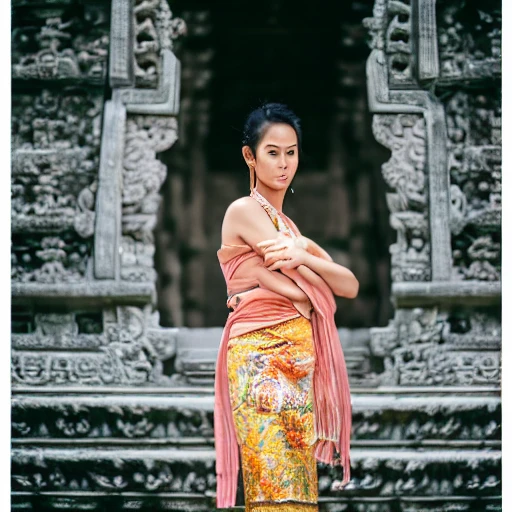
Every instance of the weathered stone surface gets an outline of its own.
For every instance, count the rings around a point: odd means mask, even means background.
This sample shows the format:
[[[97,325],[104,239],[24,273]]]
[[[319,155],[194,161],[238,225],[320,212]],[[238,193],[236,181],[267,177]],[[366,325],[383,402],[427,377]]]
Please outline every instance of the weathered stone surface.
[[[13,194],[12,475],[13,509],[210,510],[214,509],[213,378],[221,329],[182,328],[207,325],[217,289],[225,290],[215,257],[219,221],[230,197],[242,190],[227,169],[209,170],[211,154],[223,156],[224,146],[212,150],[208,142],[219,108],[211,102],[219,19],[214,8],[186,7],[194,44],[183,53],[185,87],[181,90],[181,66],[173,51],[174,40],[185,32],[184,20],[173,17],[166,0],[137,0],[107,4],[70,0],[14,1],[13,77],[20,88],[13,97]],[[370,261],[367,230],[387,214],[398,238],[391,245],[391,291],[396,310],[387,327],[340,331],[353,393],[352,482],[342,491],[340,469],[319,467],[320,510],[332,512],[478,510],[499,510],[501,445],[500,353],[501,349],[501,201],[500,8],[496,3],[461,5],[453,1],[376,0],[373,17],[365,20],[372,39],[367,68],[368,101],[374,137],[388,152],[386,158],[365,143],[371,128],[360,89],[366,77],[355,61],[364,37],[358,23],[347,21],[338,33],[340,58],[336,57],[335,111],[318,169],[308,170],[294,188],[305,203],[290,201],[290,216],[297,219],[303,203],[325,214],[325,231],[308,211],[301,227],[315,239],[328,233],[327,247],[336,261],[355,270],[364,291],[357,307],[348,304],[341,312],[367,319],[378,309],[376,292],[385,290],[387,268],[378,257]],[[159,285],[176,328],[162,329],[156,309],[154,256],[163,260]],[[372,169],[376,160],[385,161],[378,183]],[[180,134],[186,144],[167,153]],[[156,222],[163,237],[154,240]],[[106,84],[107,46],[110,83]],[[167,200],[161,209],[161,187]]]
[[[144,308],[123,306],[112,309],[105,309],[94,324],[89,321],[89,328],[100,332],[93,334],[78,334],[79,327],[74,314],[36,314],[35,319],[35,330],[31,334],[13,334],[13,366],[12,370],[13,386],[90,385],[140,385],[149,384],[164,385],[169,383],[169,378],[163,374],[161,360],[174,356],[175,330],[159,328],[157,317],[151,314],[151,305]]]
[[[78,395],[74,397],[21,395],[13,399],[12,422],[13,441],[17,446],[28,439],[37,444],[61,445],[72,439],[86,440],[90,444],[111,446],[131,442],[135,445],[143,444],[150,446],[164,442],[170,446],[213,446],[213,391],[203,396],[190,394],[186,389],[175,388],[158,395],[154,391],[146,395],[134,394],[118,395],[113,388],[111,392],[103,396]],[[378,396],[357,393],[352,397],[353,417],[353,431],[352,444],[353,448],[370,447],[413,446],[419,448],[440,448],[499,447],[501,434],[500,420],[501,404],[498,396],[491,397],[468,393],[453,398],[446,390],[443,396],[416,395],[406,396],[391,392]]]
[[[438,3],[437,12],[441,83],[458,83],[462,80],[473,80],[492,78],[501,75],[501,3],[496,1],[462,4],[452,0],[444,0]]]
[[[373,17],[364,21],[372,37],[372,50],[367,67],[370,110],[374,113],[373,129],[376,139],[392,151],[391,159],[382,166],[383,178],[397,193],[387,194],[392,226],[398,230],[397,243],[392,246],[392,298],[397,309],[387,328],[371,328],[371,355],[381,359],[383,371],[378,374],[379,387],[392,386],[400,389],[424,387],[427,396],[438,390],[459,387],[465,389],[485,387],[499,391],[501,380],[501,317],[499,307],[501,299],[500,273],[501,269],[501,133],[499,41],[501,13],[498,4],[467,5],[449,1],[401,2],[377,0]],[[495,505],[460,503],[461,510],[492,510]],[[406,510],[428,510],[423,504],[411,504]],[[424,250],[423,259],[414,248]],[[498,486],[491,494],[500,495]],[[418,135],[421,143],[413,144]]]
[[[99,86],[105,81],[109,43],[108,14],[108,5],[85,6],[80,2],[74,0],[69,2],[71,8],[65,9],[61,13],[58,9],[51,14],[47,14],[38,19],[37,15],[27,21],[22,12],[15,11],[15,28],[12,33],[12,79],[17,80],[51,80],[62,81],[77,80]]]
[[[431,280],[430,259],[430,245],[428,223],[428,213],[425,166],[426,146],[425,142],[426,136],[424,119],[419,115],[375,115],[373,121],[373,129],[376,139],[385,146],[392,150],[391,160],[382,166],[382,170],[385,181],[395,192],[386,194],[388,207],[391,213],[390,220],[391,226],[397,230],[397,243],[390,247],[393,281],[427,281]]]
[[[372,329],[372,353],[383,358],[385,370],[380,377],[381,384],[393,385],[494,385],[498,387],[500,383],[500,372],[501,324],[499,315],[491,314],[485,311],[477,313],[470,310],[455,312],[451,314],[439,312],[437,308],[416,308],[412,309],[399,309],[389,327]]]
[[[118,449],[114,451],[101,451],[84,448],[70,449],[46,448],[35,450],[14,448],[13,453],[13,468],[12,473],[13,491],[31,491],[51,493],[59,491],[65,495],[73,492],[122,492],[130,488],[139,493],[159,492],[200,495],[205,499],[214,492],[216,479],[214,472],[214,451],[203,449],[188,451],[172,449]],[[500,486],[500,451],[466,450],[437,451],[433,453],[424,453],[412,450],[354,449],[352,453],[353,478],[346,488],[340,493],[341,477],[336,469],[319,466],[319,492],[324,497],[374,497],[407,496],[451,498],[458,496],[463,500],[471,497],[492,496]],[[22,474],[27,472],[33,476],[27,477]]]

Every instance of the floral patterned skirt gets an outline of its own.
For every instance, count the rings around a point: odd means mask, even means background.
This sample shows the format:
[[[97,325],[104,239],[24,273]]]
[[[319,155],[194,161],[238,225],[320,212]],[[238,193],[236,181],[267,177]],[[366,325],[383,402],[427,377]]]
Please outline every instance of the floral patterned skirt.
[[[314,449],[316,438],[314,427],[312,383],[315,359],[311,323],[302,316],[275,325],[229,339],[227,364],[230,396],[237,438],[241,454],[246,510],[262,512],[308,512],[317,511],[318,493],[317,470]]]

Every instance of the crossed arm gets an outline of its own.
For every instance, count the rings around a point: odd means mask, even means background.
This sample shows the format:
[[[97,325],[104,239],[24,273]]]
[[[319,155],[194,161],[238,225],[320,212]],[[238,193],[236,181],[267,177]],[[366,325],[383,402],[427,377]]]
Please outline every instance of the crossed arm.
[[[261,277],[267,283],[262,285],[294,300],[300,298],[296,295],[305,294],[291,279],[276,271],[281,269],[294,268],[305,278],[313,284],[317,284],[319,279],[326,282],[336,296],[351,298],[357,297],[359,284],[353,273],[347,268],[332,261],[331,257],[317,244],[308,238],[301,237],[307,244],[306,249],[295,244],[293,240],[279,235],[265,212],[252,198],[242,198],[231,205],[227,210],[223,226],[223,239],[240,238],[264,258],[264,264],[270,274],[261,271]]]
[[[318,277],[325,281],[335,295],[348,298],[354,298],[358,295],[359,283],[352,272],[347,268],[334,262],[327,253],[311,240],[307,239],[307,249],[297,246],[293,239],[283,238],[261,241],[257,246],[264,251],[264,258],[265,264],[269,270],[296,268],[301,275],[313,284]],[[322,253],[327,254],[328,260],[321,256]]]

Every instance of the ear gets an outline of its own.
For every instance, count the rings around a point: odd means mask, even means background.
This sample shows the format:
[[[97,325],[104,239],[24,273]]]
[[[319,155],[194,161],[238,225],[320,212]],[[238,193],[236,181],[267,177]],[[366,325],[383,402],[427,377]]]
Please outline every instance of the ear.
[[[255,159],[251,149],[248,145],[244,145],[242,149],[242,154],[245,161],[248,166],[256,167],[255,166]]]

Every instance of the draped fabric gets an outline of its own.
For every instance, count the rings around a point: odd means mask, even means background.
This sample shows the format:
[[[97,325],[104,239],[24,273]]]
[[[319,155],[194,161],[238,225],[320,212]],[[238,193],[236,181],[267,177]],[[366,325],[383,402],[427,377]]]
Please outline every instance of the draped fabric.
[[[340,464],[344,472],[343,485],[350,481],[350,443],[352,412],[348,375],[337,329],[334,322],[336,306],[332,291],[325,282],[313,285],[295,269],[281,270],[288,276],[306,293],[313,307],[311,318],[315,357],[315,366],[313,380],[313,398],[314,426],[316,438],[315,456],[318,461],[333,465]],[[217,490],[217,508],[227,508],[235,505],[239,464],[239,451],[230,400],[227,367],[228,346],[230,338],[280,323],[300,316],[291,301],[283,296],[263,288],[257,288],[240,296],[240,301],[228,317],[221,340],[216,367],[215,388],[214,423],[216,455]],[[250,271],[263,263],[262,257],[247,245],[223,245],[217,253],[228,289],[232,291],[243,290],[259,285]],[[264,207],[277,229],[293,237],[300,236],[300,232],[291,219],[276,210],[260,195],[254,190],[251,195]],[[243,274],[237,272],[243,263]]]

